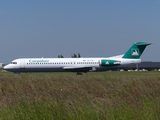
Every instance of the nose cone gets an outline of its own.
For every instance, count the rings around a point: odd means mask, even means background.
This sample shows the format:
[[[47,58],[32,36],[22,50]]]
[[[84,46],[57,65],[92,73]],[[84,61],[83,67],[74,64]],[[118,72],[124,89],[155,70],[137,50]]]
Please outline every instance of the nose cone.
[[[8,71],[12,71],[14,68],[12,66],[8,65],[7,64],[4,68],[4,70]]]
[[[8,70],[8,66],[7,64],[4,68],[4,70]]]

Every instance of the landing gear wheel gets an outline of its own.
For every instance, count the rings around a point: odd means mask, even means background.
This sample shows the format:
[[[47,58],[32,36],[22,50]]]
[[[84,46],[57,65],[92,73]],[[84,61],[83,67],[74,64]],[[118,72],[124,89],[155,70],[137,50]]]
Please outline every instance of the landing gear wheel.
[[[82,73],[81,72],[77,72],[77,75],[82,75]]]

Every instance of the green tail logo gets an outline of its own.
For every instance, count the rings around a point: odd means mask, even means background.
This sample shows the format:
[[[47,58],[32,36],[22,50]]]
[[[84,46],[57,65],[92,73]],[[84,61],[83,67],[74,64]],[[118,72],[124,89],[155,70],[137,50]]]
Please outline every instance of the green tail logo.
[[[122,58],[133,59],[139,59],[141,56],[146,47],[147,46],[151,44],[152,43],[142,42],[136,42],[136,43],[132,45],[130,49],[126,52]]]

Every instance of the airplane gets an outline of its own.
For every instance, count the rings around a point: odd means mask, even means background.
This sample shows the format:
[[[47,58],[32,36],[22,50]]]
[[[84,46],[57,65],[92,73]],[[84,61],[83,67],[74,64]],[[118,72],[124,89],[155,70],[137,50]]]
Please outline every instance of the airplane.
[[[111,70],[118,66],[130,64],[136,64],[141,63],[141,59],[140,58],[142,54],[146,47],[147,46],[152,44],[153,43],[141,42],[137,42],[133,44],[125,54],[111,57],[105,58],[107,57],[99,58],[26,58],[16,59],[14,60],[9,64],[4,67],[5,70],[20,74],[22,72],[77,72],[77,75],[82,75],[82,72],[89,72],[104,71]]]

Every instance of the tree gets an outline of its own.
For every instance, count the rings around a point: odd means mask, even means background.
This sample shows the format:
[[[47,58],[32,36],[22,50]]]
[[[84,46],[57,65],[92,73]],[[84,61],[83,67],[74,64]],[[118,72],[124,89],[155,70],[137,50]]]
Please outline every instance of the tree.
[[[79,52],[78,54],[78,58],[81,58],[81,56]]]
[[[64,58],[63,55],[58,55],[58,58]]]
[[[74,53],[74,54],[70,56],[73,58],[77,58],[77,55]]]
[[[73,58],[81,58],[81,56],[79,52],[77,56],[74,52],[74,54],[70,56]]]

